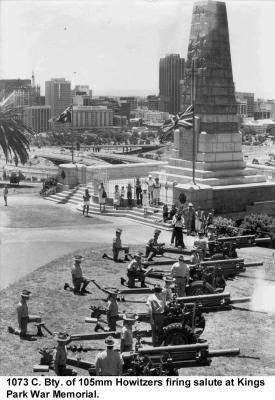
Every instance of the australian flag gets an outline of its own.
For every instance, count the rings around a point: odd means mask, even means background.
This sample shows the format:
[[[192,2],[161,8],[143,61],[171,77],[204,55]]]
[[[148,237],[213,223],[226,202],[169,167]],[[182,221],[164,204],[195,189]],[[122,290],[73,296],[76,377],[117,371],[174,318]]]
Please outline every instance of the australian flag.
[[[164,123],[162,127],[162,134],[161,141],[163,141],[168,135],[171,131],[179,127],[183,127],[187,129],[188,129],[192,128],[193,124],[193,119],[194,109],[193,105],[189,105],[185,111],[178,113],[174,116],[172,116],[167,120]]]
[[[72,117],[73,107],[72,105],[68,107],[55,119],[55,122],[66,123],[71,123],[72,121]]]

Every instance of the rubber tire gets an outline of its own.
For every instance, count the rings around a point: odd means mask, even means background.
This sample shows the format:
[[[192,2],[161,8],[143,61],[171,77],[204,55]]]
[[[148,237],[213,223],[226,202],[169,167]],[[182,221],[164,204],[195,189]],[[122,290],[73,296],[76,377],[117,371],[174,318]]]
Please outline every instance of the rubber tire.
[[[164,340],[164,344],[165,346],[174,345],[174,346],[178,345],[193,344],[197,342],[197,338],[193,330],[187,325],[186,324],[183,328],[180,323],[173,323],[164,328],[164,332],[165,337]]]
[[[192,296],[210,294],[214,294],[215,292],[215,290],[212,285],[207,282],[201,281],[195,281],[190,283],[188,292],[188,296]]]
[[[205,330],[206,322],[205,318],[202,314],[200,317],[199,324],[196,324],[195,322],[195,333],[197,337],[201,335],[204,331]]]

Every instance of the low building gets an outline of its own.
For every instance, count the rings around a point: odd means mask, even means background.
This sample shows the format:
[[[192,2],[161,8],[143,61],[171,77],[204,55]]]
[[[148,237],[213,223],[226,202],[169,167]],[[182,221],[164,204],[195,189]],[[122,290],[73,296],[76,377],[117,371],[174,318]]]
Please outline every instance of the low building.
[[[169,113],[167,112],[156,111],[150,110],[146,107],[147,108],[142,108],[134,110],[130,113],[133,118],[141,118],[143,121],[143,123],[161,123],[165,121],[169,117]]]
[[[252,133],[254,130],[255,134],[265,134],[269,128],[275,127],[275,121],[274,121],[270,119],[263,119],[261,120],[247,120],[242,123],[242,128],[250,128]]]
[[[28,107],[25,107],[23,113],[23,120],[26,125],[34,130],[39,133],[40,132],[45,132],[49,130],[50,129],[49,122],[50,117],[51,113],[51,109],[50,106],[32,106]]]
[[[106,127],[113,126],[113,111],[105,106],[73,106],[73,118],[72,122],[73,124],[73,128],[78,129],[85,129],[101,127]]]

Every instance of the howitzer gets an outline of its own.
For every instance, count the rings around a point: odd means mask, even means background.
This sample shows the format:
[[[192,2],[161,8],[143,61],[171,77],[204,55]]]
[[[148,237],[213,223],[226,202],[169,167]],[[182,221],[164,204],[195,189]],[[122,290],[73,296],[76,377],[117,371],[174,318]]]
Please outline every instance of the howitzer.
[[[209,351],[209,347],[207,343],[203,344],[196,344],[177,346],[165,346],[151,348],[147,347],[142,347],[133,352],[126,352],[122,353],[123,363],[123,375],[139,376],[160,375],[158,376],[178,375],[178,369],[193,367],[210,366],[213,357],[227,357],[238,356],[240,353],[240,349],[234,348]],[[67,358],[67,364],[76,367],[88,370],[90,375],[95,375],[95,367],[93,363],[82,360],[71,358]]]
[[[202,312],[207,312],[205,313],[211,312],[226,311],[234,309],[234,304],[247,303],[252,301],[252,297],[231,298],[229,293],[218,293],[220,294],[201,295],[197,296],[183,297],[177,297],[175,300],[183,304],[193,302],[198,304],[201,306]]]
[[[217,242],[221,242],[225,243],[226,242],[231,243],[229,242],[234,243],[237,248],[241,248],[248,247],[256,246],[257,244],[266,243],[271,243],[271,238],[269,237],[261,238],[257,238],[256,235],[242,235],[244,236],[224,237],[220,237],[216,239]],[[211,244],[216,242],[215,241],[210,241],[207,243]]]

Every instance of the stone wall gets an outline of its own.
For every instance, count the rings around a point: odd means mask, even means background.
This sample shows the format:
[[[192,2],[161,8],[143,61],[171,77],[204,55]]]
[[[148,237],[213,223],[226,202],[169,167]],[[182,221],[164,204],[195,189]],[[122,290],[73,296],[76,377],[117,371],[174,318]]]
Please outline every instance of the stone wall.
[[[232,185],[227,187],[219,188],[213,188],[213,206],[217,214],[230,213],[245,211],[256,202],[271,201],[275,199],[275,183],[260,183],[262,184],[240,185]]]

